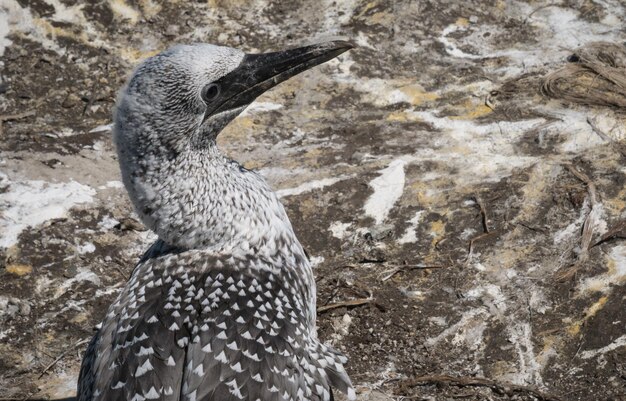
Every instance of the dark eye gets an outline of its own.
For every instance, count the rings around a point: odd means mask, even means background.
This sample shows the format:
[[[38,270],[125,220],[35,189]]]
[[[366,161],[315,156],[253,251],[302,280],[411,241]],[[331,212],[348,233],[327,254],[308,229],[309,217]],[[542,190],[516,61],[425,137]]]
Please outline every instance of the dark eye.
[[[207,85],[203,88],[201,92],[201,96],[204,101],[208,103],[213,101],[218,97],[220,93],[220,86],[214,83],[212,83]]]

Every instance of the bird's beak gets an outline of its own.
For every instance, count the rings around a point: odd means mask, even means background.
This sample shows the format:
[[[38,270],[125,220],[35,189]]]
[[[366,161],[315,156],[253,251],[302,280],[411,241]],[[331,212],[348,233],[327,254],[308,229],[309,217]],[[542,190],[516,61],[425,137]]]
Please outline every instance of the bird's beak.
[[[258,54],[247,54],[237,68],[215,82],[219,86],[221,91],[217,98],[208,105],[205,117],[227,111],[245,107],[251,103],[261,94],[280,83],[299,73],[329,60],[354,47],[351,43],[344,41],[331,41],[324,43],[277,52]]]

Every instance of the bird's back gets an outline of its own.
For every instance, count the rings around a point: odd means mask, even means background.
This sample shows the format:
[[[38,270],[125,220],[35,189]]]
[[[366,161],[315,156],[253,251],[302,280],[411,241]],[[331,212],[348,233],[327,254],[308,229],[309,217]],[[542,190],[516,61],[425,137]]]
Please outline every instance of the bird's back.
[[[315,333],[314,283],[308,262],[298,257],[241,255],[227,255],[204,251],[177,251],[158,242],[146,255],[135,269],[131,279],[109,311],[98,333],[90,345],[81,370],[78,401],[107,400],[193,400],[200,401],[221,400],[331,400],[331,385],[344,392],[353,393],[349,379],[343,367],[345,357],[319,342]]]

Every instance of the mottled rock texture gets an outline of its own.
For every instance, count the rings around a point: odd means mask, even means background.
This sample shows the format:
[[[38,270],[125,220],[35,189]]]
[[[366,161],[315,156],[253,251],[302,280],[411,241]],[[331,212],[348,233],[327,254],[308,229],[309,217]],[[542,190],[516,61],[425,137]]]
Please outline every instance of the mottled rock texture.
[[[72,397],[84,344],[127,279],[135,261],[155,238],[136,221],[121,182],[108,128],[117,91],[137,61],[175,43],[201,41],[234,46],[250,52],[280,49],[340,36],[351,38],[359,48],[285,83],[263,96],[218,138],[228,155],[261,172],[281,195],[299,237],[317,265],[320,336],[350,356],[348,368],[362,400],[412,399],[435,400],[621,400],[626,399],[626,224],[625,114],[618,101],[590,102],[549,98],[541,93],[545,77],[572,62],[581,62],[576,49],[598,41],[624,46],[626,9],[621,1],[445,1],[373,0],[156,2],[151,0],[124,1],[2,0],[0,12],[0,398],[37,399]],[[600,82],[583,74],[589,88]]]

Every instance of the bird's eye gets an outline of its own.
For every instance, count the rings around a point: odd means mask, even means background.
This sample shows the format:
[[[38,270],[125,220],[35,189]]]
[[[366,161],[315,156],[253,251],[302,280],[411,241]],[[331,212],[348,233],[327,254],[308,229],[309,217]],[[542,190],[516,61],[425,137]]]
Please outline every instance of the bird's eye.
[[[202,89],[201,94],[202,99],[206,102],[211,102],[216,99],[219,96],[220,92],[220,86],[214,83],[212,83],[207,85]]]

